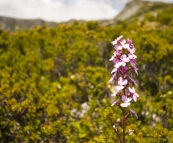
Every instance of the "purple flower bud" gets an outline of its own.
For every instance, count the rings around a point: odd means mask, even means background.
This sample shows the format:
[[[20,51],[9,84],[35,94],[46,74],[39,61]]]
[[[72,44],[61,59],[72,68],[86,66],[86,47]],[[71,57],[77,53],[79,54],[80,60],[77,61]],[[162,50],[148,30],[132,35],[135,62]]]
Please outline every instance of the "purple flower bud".
[[[138,117],[135,111],[130,108],[129,107],[130,111],[130,114],[134,116],[135,116],[136,119],[138,119]]]

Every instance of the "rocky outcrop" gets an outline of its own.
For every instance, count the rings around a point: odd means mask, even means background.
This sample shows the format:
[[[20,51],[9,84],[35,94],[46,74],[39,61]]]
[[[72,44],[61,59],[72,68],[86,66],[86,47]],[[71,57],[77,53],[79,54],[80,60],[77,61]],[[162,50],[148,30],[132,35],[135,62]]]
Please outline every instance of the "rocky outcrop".
[[[139,20],[144,18],[145,13],[149,12],[154,15],[156,15],[158,10],[163,10],[165,6],[166,7],[173,7],[173,4],[169,3],[158,2],[137,0],[133,0],[133,1],[128,2],[125,6],[123,10],[113,19],[109,20],[105,20],[99,21],[101,24],[106,26],[109,25],[115,25],[118,23],[116,22],[127,20],[125,21],[129,21],[134,18],[132,17],[137,17]]]

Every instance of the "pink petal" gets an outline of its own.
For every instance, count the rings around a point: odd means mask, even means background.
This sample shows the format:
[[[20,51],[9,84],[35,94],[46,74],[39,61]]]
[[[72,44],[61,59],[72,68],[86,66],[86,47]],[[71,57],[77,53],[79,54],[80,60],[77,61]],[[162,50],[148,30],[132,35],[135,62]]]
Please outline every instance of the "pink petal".
[[[123,95],[121,99],[122,99],[123,103],[124,102],[127,100],[127,96]]]
[[[113,102],[111,106],[118,105],[119,105],[119,104],[118,100],[117,100]]]
[[[114,48],[115,49],[117,50],[118,46],[119,45],[115,45]]]
[[[138,68],[134,67],[134,69],[137,75],[138,75]]]
[[[130,63],[133,68],[136,68],[136,61],[134,59],[130,59]]]
[[[129,48],[131,47],[127,48],[130,54],[134,54],[135,52],[135,48]]]
[[[121,84],[123,80],[122,77],[119,77],[118,82],[118,84]]]
[[[116,96],[118,94],[116,92],[111,95],[112,96]]]
[[[114,68],[111,72],[111,74],[117,72],[117,68]]]
[[[118,42],[123,36],[122,35],[118,37],[117,40]]]
[[[128,54],[129,59],[136,59],[138,57],[136,55],[132,54]]]
[[[120,41],[121,45],[124,45],[126,42],[126,40],[124,39]]]
[[[132,75],[128,77],[130,78],[130,79],[132,83],[134,83],[137,87],[137,85],[136,81],[132,78]]]
[[[125,79],[122,83],[122,85],[126,85],[128,82],[129,81]]]
[[[128,57],[124,54],[119,58],[124,62],[129,62],[130,61],[129,57]]]
[[[122,46],[118,46],[117,49],[118,50],[122,50],[123,47]]]
[[[118,38],[113,41],[112,42],[113,45],[117,44],[118,41],[119,43],[119,40],[124,36],[119,36]]]
[[[139,96],[136,92],[135,95],[136,97],[140,97]]]
[[[118,70],[119,67],[124,65],[124,63],[123,62],[119,62],[115,64],[115,66]]]
[[[133,46],[132,40],[128,39],[127,38],[128,44],[129,42],[130,47],[135,49],[134,44]]]
[[[126,107],[130,106],[130,103],[121,103],[120,106],[122,107]]]
[[[113,45],[117,44],[117,40],[115,40],[111,42]]]
[[[121,76],[120,78],[119,76],[118,83],[120,85],[125,85],[129,82],[125,79],[124,81]]]
[[[127,44],[123,45],[123,47],[124,49],[128,49],[129,48],[129,44]]]
[[[133,96],[133,99],[136,103],[137,99],[137,98],[134,94]]]
[[[135,91],[134,87],[132,88],[129,87],[129,91],[133,94],[135,93]]]
[[[138,119],[138,117],[135,111],[130,108],[129,107],[131,115],[133,115],[137,118],[135,119]]]
[[[113,55],[109,60],[109,61],[113,61],[115,56]]]
[[[121,86],[116,86],[115,90],[116,89],[118,91],[119,91],[125,88],[123,87],[125,86],[119,85]]]

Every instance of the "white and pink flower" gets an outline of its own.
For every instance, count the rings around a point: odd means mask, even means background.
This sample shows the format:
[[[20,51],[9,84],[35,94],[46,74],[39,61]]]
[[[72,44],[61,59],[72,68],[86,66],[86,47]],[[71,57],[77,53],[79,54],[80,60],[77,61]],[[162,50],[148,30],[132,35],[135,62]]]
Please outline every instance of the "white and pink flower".
[[[112,76],[110,80],[109,79],[110,83],[115,84],[116,81],[118,85],[116,86],[115,87],[115,92],[111,95],[117,98],[117,94],[119,99],[115,100],[115,102],[111,105],[117,105],[117,104],[124,108],[130,106],[132,101],[134,101],[136,102],[139,96],[136,92],[134,88],[129,86],[136,85],[137,85],[135,80],[132,77],[132,75],[130,75],[131,71],[135,71],[137,75],[138,73],[138,69],[136,66],[136,60],[137,56],[135,54],[136,49],[135,48],[131,40],[127,38],[127,42],[124,38],[123,40],[123,36],[119,36],[119,37],[112,42],[112,43],[114,46],[115,52],[114,52],[112,57],[111,57],[110,61],[113,61],[114,65],[114,67],[112,71],[111,72]]]

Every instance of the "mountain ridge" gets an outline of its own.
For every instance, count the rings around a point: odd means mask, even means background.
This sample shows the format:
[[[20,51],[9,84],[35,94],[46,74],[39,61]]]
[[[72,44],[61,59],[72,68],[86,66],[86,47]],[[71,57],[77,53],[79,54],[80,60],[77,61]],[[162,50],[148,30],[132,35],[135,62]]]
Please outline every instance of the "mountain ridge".
[[[0,24],[2,29],[12,30],[21,29],[29,29],[34,27],[35,26],[41,26],[46,25],[52,27],[56,26],[58,24],[55,22],[48,22],[41,19],[30,19],[32,20],[26,19],[22,19],[7,17],[4,16],[0,16]]]

